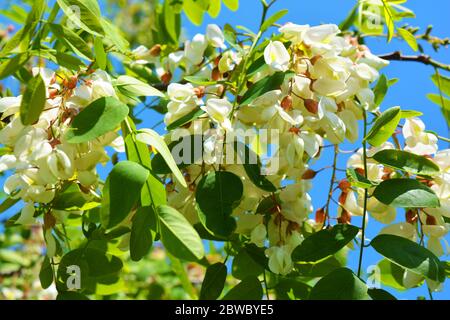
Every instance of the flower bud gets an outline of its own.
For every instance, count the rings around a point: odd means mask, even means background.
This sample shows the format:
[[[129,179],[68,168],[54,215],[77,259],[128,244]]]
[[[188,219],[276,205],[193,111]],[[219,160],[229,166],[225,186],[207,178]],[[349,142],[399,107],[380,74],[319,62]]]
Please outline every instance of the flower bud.
[[[281,107],[286,111],[290,111],[292,108],[293,100],[291,96],[285,96],[281,102]]]
[[[346,179],[343,179],[339,182],[338,187],[344,192],[348,192],[348,191],[351,187],[351,186],[350,182]]]
[[[350,224],[351,220],[351,215],[347,210],[343,209],[341,214],[340,217],[337,218],[337,221],[342,224]]]
[[[365,170],[362,168],[355,168],[355,172],[359,174],[360,176],[364,177],[365,175]]]
[[[417,222],[418,216],[416,211],[414,210],[408,210],[405,215],[405,218],[407,222],[411,224],[415,224]]]
[[[160,55],[161,51],[161,45],[159,44],[157,44],[153,46],[149,51],[150,55],[154,57],[156,57]]]
[[[161,81],[165,84],[169,84],[172,78],[172,74],[169,72],[164,73],[161,77]]]
[[[437,221],[435,217],[431,215],[427,215],[426,221],[426,225],[437,225]]]
[[[219,67],[215,67],[212,71],[212,72],[211,76],[213,81],[217,81],[221,79],[222,76],[218,68]]]
[[[313,179],[317,174],[318,172],[311,169],[307,169],[304,173],[303,172],[302,179],[307,180]]]
[[[200,99],[204,96],[205,92],[205,88],[204,86],[200,86],[195,88],[194,87],[193,91],[196,96]]]
[[[339,197],[338,202],[342,205],[344,205],[346,202],[348,195],[348,193],[346,192],[342,192]]]
[[[318,107],[319,103],[316,101],[312,99],[305,99],[304,102],[305,107],[309,112],[313,114],[317,114],[318,112]]]
[[[325,209],[323,208],[321,208],[317,210],[315,214],[315,219],[316,223],[321,224],[323,224],[325,220],[326,216]]]

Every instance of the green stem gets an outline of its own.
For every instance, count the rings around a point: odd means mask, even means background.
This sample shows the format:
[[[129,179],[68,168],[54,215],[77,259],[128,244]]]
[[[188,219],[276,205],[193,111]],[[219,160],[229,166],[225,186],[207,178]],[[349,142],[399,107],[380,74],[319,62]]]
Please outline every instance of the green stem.
[[[366,221],[367,209],[368,193],[368,189],[364,189],[364,198],[362,224],[362,230],[360,250],[359,256],[358,269],[357,274],[359,278],[361,275],[363,255],[364,248],[365,234]],[[367,180],[367,144],[365,139],[363,139],[363,158],[364,172],[364,176]],[[363,110],[364,122],[364,137],[366,137],[367,133],[367,115],[366,110]]]

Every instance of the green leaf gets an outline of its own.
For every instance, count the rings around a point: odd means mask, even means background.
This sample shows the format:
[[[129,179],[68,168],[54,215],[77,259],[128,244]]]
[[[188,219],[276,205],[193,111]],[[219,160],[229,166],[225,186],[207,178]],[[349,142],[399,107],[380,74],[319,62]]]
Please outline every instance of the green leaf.
[[[206,112],[201,109],[194,109],[194,110],[173,122],[171,124],[167,126],[167,130],[172,130],[178,128],[187,124],[195,120],[201,116]]]
[[[445,278],[445,271],[439,259],[431,252],[417,243],[402,237],[388,234],[380,234],[373,239],[370,244],[376,251],[391,261],[405,268],[434,281],[443,282]]]
[[[248,146],[243,143],[239,142],[235,142],[234,146],[238,156],[239,162],[243,164],[244,169],[247,175],[254,185],[261,189],[265,191],[272,192],[276,192],[277,188],[261,173],[261,168],[259,158]]]
[[[351,241],[358,235],[359,228],[355,226],[344,224],[338,224],[329,229],[324,229],[317,232],[308,237],[298,246],[293,250],[292,257],[293,261],[300,262],[314,262],[322,260],[334,254],[346,246]]]
[[[243,185],[241,179],[233,173],[224,171],[220,171],[209,173],[201,179],[197,186],[196,195],[196,199],[198,210],[200,220],[207,230],[211,231],[215,235],[225,237],[230,236],[236,227],[236,221],[231,215],[233,210],[240,202],[243,195]]]
[[[439,166],[431,160],[423,156],[417,155],[406,151],[398,150],[386,150],[388,149],[377,152],[373,157],[373,159],[382,164],[390,167],[396,169],[402,170],[412,174],[429,176],[437,174],[440,172]]]
[[[106,70],[107,64],[107,55],[104,48],[102,38],[98,37],[94,37],[94,50],[95,54],[96,62],[99,68],[103,70]]]
[[[436,94],[427,94],[427,98],[434,103],[438,105],[444,109],[448,111],[450,111],[450,99],[449,99],[445,97],[441,97],[440,95]]]
[[[124,91],[130,95],[139,96],[149,96],[162,97],[166,96],[163,93],[149,85],[135,78],[130,76],[123,75],[118,77],[114,85],[122,91]]]
[[[388,80],[384,74],[382,74],[378,80],[373,90],[375,98],[374,97],[374,102],[376,106],[380,106],[384,99],[387,93],[389,87],[388,84]]]
[[[64,186],[61,191],[57,193],[54,199],[51,204],[54,209],[61,210],[71,210],[83,207],[87,200],[87,196],[83,194],[78,184],[74,183],[71,183]]]
[[[180,259],[190,261],[196,261],[200,259],[204,256],[204,250],[201,238],[192,226],[183,215],[173,208],[165,205],[162,205],[157,208],[158,215],[160,219],[161,236],[161,240],[165,247],[171,254]]]
[[[260,29],[260,32],[264,32],[265,31],[269,28],[277,21],[283,17],[288,13],[288,9],[284,9],[277,12],[268,18],[262,25]]]
[[[82,29],[93,35],[98,36],[102,36],[104,33],[101,23],[101,13],[100,8],[96,0],[57,0],[57,2],[67,17],[72,23],[74,27]]]
[[[50,263],[50,259],[46,256],[45,257],[41,267],[39,274],[39,277],[41,285],[42,288],[45,289],[49,288],[53,282],[53,271],[52,267]]]
[[[257,261],[250,255],[249,251],[251,247],[245,247],[241,249],[233,260],[232,269],[232,275],[236,278],[242,280],[250,276],[258,276],[263,273],[264,267],[261,263]]]
[[[38,74],[37,76],[32,78],[27,84],[25,91],[23,95],[20,107],[20,116],[22,124],[27,125],[31,125],[38,121],[39,117],[45,106],[46,100],[46,89],[45,84],[40,75]]]
[[[239,0],[223,0],[223,2],[226,7],[232,11],[237,11],[239,8]]]
[[[0,213],[2,213],[4,212],[16,204],[21,199],[15,199],[8,197],[0,204]]]
[[[80,293],[95,293],[97,285],[102,284],[112,284],[119,281],[119,275],[123,265],[122,261],[118,257],[110,255],[99,249],[88,247],[73,250],[65,254],[62,258],[59,264],[57,274],[57,280],[56,284],[59,292],[67,290],[67,283],[70,275],[67,271],[67,267],[72,266],[78,266],[81,273],[79,273],[81,289]]]
[[[172,155],[170,150],[161,136],[153,130],[149,129],[140,129],[136,135],[136,139],[141,142],[154,147],[161,155],[175,177],[182,186],[187,187],[187,185],[184,177],[177,165]]]
[[[209,266],[206,271],[204,279],[201,288],[199,299],[202,300],[213,300],[217,299],[220,295],[224,287],[226,279],[227,273],[227,268],[225,264],[219,262]]]
[[[213,18],[217,18],[221,10],[221,0],[211,0],[210,2],[210,6],[208,10],[208,14]]]
[[[180,24],[180,14],[176,12],[173,8],[171,4],[172,0],[165,0],[163,6],[164,27],[166,31],[169,36],[172,43],[177,44],[178,44],[179,37],[181,29]]]
[[[316,285],[312,289],[309,298],[311,300],[369,300],[368,289],[364,282],[355,275],[350,269],[345,268],[341,268],[335,270],[318,281]]]
[[[375,289],[368,289],[368,293],[372,300],[397,300],[395,297],[388,292],[382,289],[378,289],[374,288]]]
[[[183,9],[188,19],[194,24],[198,26],[202,25],[204,13],[206,10],[197,2],[201,2],[200,1],[190,0],[184,0],[183,3]]]
[[[433,82],[442,92],[442,93],[448,96],[450,96],[450,77],[440,74],[435,74],[431,77]]]
[[[417,40],[413,34],[409,31],[403,28],[398,28],[397,30],[399,34],[407,43],[414,51],[418,51],[418,45]]]
[[[403,281],[405,269],[387,259],[383,258],[382,260],[378,262],[377,266],[380,271],[380,279],[382,284],[393,288],[397,290],[403,290],[407,289],[403,285]]]
[[[401,110],[401,118],[404,119],[418,117],[422,116],[423,114],[422,112],[414,110]]]
[[[12,75],[18,71],[24,64],[28,62],[30,56],[26,53],[22,53],[18,54],[12,58],[5,60],[0,66],[0,80]]]
[[[126,117],[129,111],[128,106],[112,97],[103,97],[94,101],[81,111],[74,119],[70,129],[66,135],[66,138],[69,143],[81,143],[93,140],[111,131],[114,131]]]
[[[395,131],[399,122],[401,118],[401,112],[400,107],[392,107],[381,114],[377,119],[369,132],[365,138],[365,140],[373,146],[377,147],[381,145],[388,140]]]
[[[93,55],[91,49],[87,43],[76,33],[70,29],[57,24],[49,24],[50,29],[55,37],[66,47],[79,56],[86,59],[91,60],[93,59]]]
[[[350,183],[355,187],[367,189],[377,185],[377,183],[372,181],[371,181],[358,173],[354,168],[348,168],[346,172],[347,178]]]
[[[234,287],[224,296],[222,300],[261,300],[263,295],[263,289],[261,283],[257,277],[248,277],[242,281]]]
[[[389,43],[392,39],[394,34],[395,26],[393,19],[392,14],[391,8],[382,0],[384,8],[383,7],[384,16],[386,24],[388,31],[388,35],[387,40]]]
[[[440,206],[439,200],[435,193],[430,188],[416,180],[408,179],[391,179],[381,182],[375,189],[373,195],[376,199],[385,204],[396,207],[413,208],[435,208]]]
[[[208,86],[217,84],[217,81],[210,80],[209,78],[201,76],[185,76],[184,79],[186,81],[196,85],[203,86]]]
[[[155,216],[152,207],[140,207],[137,211],[133,218],[130,239],[130,256],[133,261],[137,261],[141,260],[144,256],[148,254],[151,248],[153,241],[151,230],[151,226],[156,223],[152,220]]]
[[[243,96],[241,102],[240,100],[240,105],[247,105],[249,104],[258,97],[267,92],[278,89],[282,84],[289,73],[277,72],[273,74],[273,75],[266,77],[252,85]]]
[[[121,161],[113,167],[106,181],[103,191],[102,207],[101,209],[102,223],[105,227],[110,228],[114,227],[125,219],[136,204],[140,196],[141,190],[149,175],[149,171],[147,169],[136,163],[131,161]]]

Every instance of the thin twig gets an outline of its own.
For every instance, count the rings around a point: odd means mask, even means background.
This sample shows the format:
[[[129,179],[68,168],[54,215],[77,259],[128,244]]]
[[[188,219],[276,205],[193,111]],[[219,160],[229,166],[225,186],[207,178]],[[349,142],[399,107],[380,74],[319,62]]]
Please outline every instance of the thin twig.
[[[394,61],[402,61],[417,62],[422,63],[426,65],[430,65],[436,68],[442,69],[448,71],[450,71],[450,65],[447,65],[438,61],[434,60],[428,55],[423,54],[417,55],[411,56],[413,55],[403,55],[400,51],[396,51],[391,53],[377,56],[385,60]]]

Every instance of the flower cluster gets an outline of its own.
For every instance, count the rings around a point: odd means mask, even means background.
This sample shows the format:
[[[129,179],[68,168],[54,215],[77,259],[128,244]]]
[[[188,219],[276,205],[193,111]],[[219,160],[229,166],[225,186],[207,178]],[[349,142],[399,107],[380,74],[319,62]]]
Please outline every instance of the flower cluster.
[[[89,72],[83,75],[79,74],[64,78],[51,70],[43,68],[33,68],[33,76],[41,75],[46,87],[46,101],[44,109],[35,123],[31,125],[24,125],[21,120],[19,112],[23,96],[0,98],[0,107],[1,119],[6,125],[0,130],[0,142],[10,151],[0,158],[0,172],[7,170],[15,171],[5,181],[4,190],[11,198],[24,200],[25,204],[16,223],[27,225],[36,223],[35,214],[35,204],[49,204],[67,180],[78,183],[86,198],[92,198],[98,185],[98,176],[95,168],[99,163],[105,164],[110,160],[104,148],[109,145],[119,151],[123,151],[123,139],[117,132],[110,132],[90,142],[75,144],[66,142],[66,134],[74,117],[85,107],[98,98],[108,96],[117,96],[109,75],[103,71]],[[50,227],[46,232],[47,247],[55,249]]]
[[[185,175],[189,188],[183,188],[175,182],[170,182],[168,186],[169,203],[183,213],[193,223],[198,222],[195,204],[195,194],[198,177],[209,170],[220,168],[240,176],[244,186],[244,197],[232,213],[238,223],[235,232],[247,236],[250,241],[261,247],[269,247],[266,251],[271,271],[280,274],[287,274],[294,268],[290,253],[304,239],[299,229],[305,224],[317,224],[308,218],[313,209],[308,191],[311,187],[308,164],[311,159],[319,157],[324,139],[336,145],[347,139],[353,142],[358,139],[358,120],[362,119],[363,109],[370,111],[377,110],[370,84],[379,77],[378,70],[388,63],[371,54],[366,47],[355,45],[352,39],[339,36],[339,28],[334,25],[309,26],[289,23],[279,28],[280,34],[275,40],[266,42],[261,53],[262,64],[250,74],[246,84],[240,85],[238,68],[250,53],[250,48],[245,46],[239,50],[225,47],[222,34],[217,26],[209,25],[206,37],[199,34],[185,43],[184,50],[170,54],[168,58],[170,67],[182,64],[187,75],[194,74],[211,82],[197,86],[195,82],[169,84],[167,92],[170,100],[164,122],[169,125],[200,108],[206,113],[181,129],[172,130],[166,137],[168,143],[176,140],[178,130],[189,130],[192,134],[200,132],[206,136],[203,148],[213,152],[214,156],[204,160],[202,164],[193,164],[184,169]],[[240,130],[276,132],[279,139],[275,152],[265,160],[267,165],[277,161],[276,169],[266,177],[278,190],[275,194],[259,189],[247,176],[242,165],[223,163],[223,141],[219,136],[230,135]],[[259,83],[265,79],[272,79],[282,75],[284,80],[277,86],[250,100],[241,101]],[[262,140],[257,133],[250,146],[259,154],[258,146],[269,147],[272,142],[270,136]],[[269,215],[258,214],[258,206],[262,200],[270,201]],[[208,46],[220,49],[209,59],[203,56]],[[227,82],[238,77],[238,85],[233,87]],[[211,126],[215,129],[213,134],[209,133]]]

